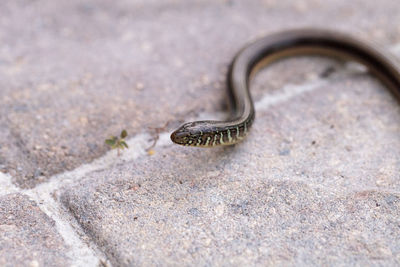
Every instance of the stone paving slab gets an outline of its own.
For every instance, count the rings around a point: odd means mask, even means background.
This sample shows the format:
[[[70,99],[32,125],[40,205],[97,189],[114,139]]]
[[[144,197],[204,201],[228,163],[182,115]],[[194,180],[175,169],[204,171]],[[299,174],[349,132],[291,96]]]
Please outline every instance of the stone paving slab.
[[[9,231],[0,232],[0,263],[43,265],[95,264],[109,260],[114,265],[367,265],[400,265],[400,138],[400,107],[380,84],[366,73],[323,58],[301,58],[281,62],[260,74],[254,82],[252,92],[257,102],[257,121],[247,141],[234,147],[205,150],[179,147],[161,139],[152,157],[140,149],[146,145],[142,134],[128,141],[138,144],[110,163],[112,153],[89,165],[81,165],[105,154],[104,138],[126,127],[131,137],[171,121],[170,128],[189,118],[218,116],[225,108],[225,76],[227,67],[234,54],[248,41],[266,33],[294,27],[317,26],[342,30],[379,43],[388,49],[400,43],[400,7],[397,1],[329,1],[316,0],[308,1],[270,0],[230,1],[145,0],[135,1],[81,1],[20,0],[0,2],[0,171],[9,172],[18,186],[30,190],[11,189],[33,197],[33,201],[19,194],[7,194],[9,182],[0,192],[0,227],[17,226]],[[68,246],[75,244],[84,251],[74,260]],[[66,226],[66,230],[56,229],[55,224]],[[75,171],[53,176],[76,167]],[[73,237],[66,241],[71,230]]]
[[[400,109],[394,98],[372,78],[363,73],[348,77],[332,76],[327,84],[282,103],[259,109],[253,130],[245,142],[234,147],[215,149],[195,149],[169,145],[163,148],[158,148],[154,156],[120,163],[112,168],[90,174],[75,185],[64,188],[61,200],[87,232],[104,251],[114,265],[178,265],[265,265],[396,265],[400,263],[400,150]]]
[[[70,266],[70,260],[66,253],[69,249],[64,243],[55,226],[54,221],[44,214],[35,203],[24,196],[20,194],[8,194],[10,195],[0,196],[0,266]]]
[[[126,128],[131,135],[147,130],[149,126],[160,127],[168,121],[180,121],[204,111],[215,112],[223,110],[226,67],[235,53],[248,41],[266,33],[288,28],[315,25],[341,29],[387,45],[400,42],[400,29],[394,21],[400,21],[398,1],[381,1],[379,5],[372,1],[188,1],[84,1],[19,1],[0,2],[0,88],[0,125],[3,130],[0,134],[0,166],[2,170],[11,174],[19,186],[26,188],[47,180],[53,174],[72,169],[103,154],[107,149],[103,142],[106,137]]]

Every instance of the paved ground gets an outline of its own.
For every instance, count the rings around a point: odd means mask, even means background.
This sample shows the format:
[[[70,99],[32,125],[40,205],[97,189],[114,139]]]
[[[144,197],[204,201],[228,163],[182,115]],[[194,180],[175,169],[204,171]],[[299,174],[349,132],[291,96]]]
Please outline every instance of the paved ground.
[[[400,265],[400,106],[379,82],[362,70],[322,58],[300,58],[283,61],[262,72],[251,86],[257,109],[256,122],[248,139],[235,147],[211,149],[193,149],[172,145],[168,136],[172,129],[184,121],[196,118],[217,118],[225,109],[225,73],[231,58],[246,42],[264,34],[288,28],[317,26],[342,30],[378,43],[400,58],[400,22],[400,5],[395,1],[322,1],[199,1],[176,0],[162,1],[80,1],[18,1],[0,2],[0,265],[73,265],[82,266],[115,265],[325,265]],[[118,156],[104,145],[104,139],[124,128],[128,129],[130,149]],[[152,127],[161,127],[169,121],[169,127],[161,132],[161,138],[151,156],[144,150],[151,144]],[[327,78],[325,74],[328,69],[335,69]]]

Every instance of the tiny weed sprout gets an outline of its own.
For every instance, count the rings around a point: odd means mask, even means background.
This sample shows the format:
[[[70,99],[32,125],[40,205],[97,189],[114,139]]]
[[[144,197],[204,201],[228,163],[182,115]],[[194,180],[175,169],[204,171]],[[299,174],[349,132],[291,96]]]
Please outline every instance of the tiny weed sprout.
[[[105,143],[111,147],[111,149],[117,149],[117,153],[119,157],[120,154],[120,150],[122,150],[129,147],[125,141],[125,139],[127,136],[128,135],[126,130],[122,130],[122,131],[119,137],[115,136],[111,136],[111,137],[105,140]]]

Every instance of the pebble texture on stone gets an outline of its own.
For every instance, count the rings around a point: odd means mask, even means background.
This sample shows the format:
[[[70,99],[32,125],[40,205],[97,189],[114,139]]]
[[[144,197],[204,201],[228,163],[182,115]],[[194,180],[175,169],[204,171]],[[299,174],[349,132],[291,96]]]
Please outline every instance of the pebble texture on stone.
[[[256,0],[143,0],[129,1],[90,0],[86,1],[17,0],[0,2],[0,172],[0,265],[113,266],[151,265],[282,266],[399,266],[400,260],[400,105],[378,81],[359,67],[319,57],[303,57],[281,61],[262,71],[253,81],[251,91],[256,103],[256,121],[246,141],[233,147],[206,149],[180,147],[168,142],[168,133],[182,122],[197,118],[214,119],[226,110],[225,78],[228,66],[236,52],[248,42],[263,35],[285,29],[303,27],[322,27],[344,31],[379,44],[400,59],[400,4],[395,0],[322,1]],[[130,148],[119,157],[108,152],[103,140],[112,134],[116,135],[124,128],[128,130]],[[151,156],[144,149],[150,145],[151,127],[161,127],[169,122]]]
[[[93,236],[117,265],[155,264],[223,264],[244,265],[252,264],[337,265],[371,264],[394,265],[399,262],[400,218],[400,166],[399,162],[400,154],[400,123],[391,123],[400,120],[397,102],[368,76],[330,82],[327,86],[294,98],[289,102],[258,113],[257,122],[247,141],[235,147],[216,149],[194,149],[169,146],[158,150],[156,155],[133,162],[125,162],[113,168],[89,175],[75,186],[66,188],[61,199],[87,231],[89,235]]]
[[[398,2],[386,0],[378,5],[372,1],[254,1],[121,1],[115,2],[103,0],[99,1],[27,1],[21,0],[0,2],[0,40],[2,44],[0,51],[0,123],[1,129],[0,166],[3,170],[11,173],[18,184],[24,187],[31,187],[54,174],[71,169],[102,155],[107,149],[103,142],[105,138],[125,127],[131,135],[145,131],[150,127],[160,127],[168,121],[178,122],[205,110],[210,112],[223,110],[226,68],[233,56],[244,44],[257,37],[270,32],[294,27],[319,26],[341,29],[384,44],[400,43],[399,26],[392,21],[399,21]]]
[[[55,227],[54,221],[47,216],[38,208],[37,204],[31,201],[25,196],[18,194],[11,194],[0,197],[0,266],[69,266],[69,259],[66,254],[67,248]]]

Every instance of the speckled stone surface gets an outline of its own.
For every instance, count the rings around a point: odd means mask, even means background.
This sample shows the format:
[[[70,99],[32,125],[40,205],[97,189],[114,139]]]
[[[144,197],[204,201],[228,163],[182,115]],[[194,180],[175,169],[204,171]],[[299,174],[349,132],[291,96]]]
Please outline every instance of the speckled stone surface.
[[[0,266],[69,266],[70,260],[67,255],[68,248],[64,243],[62,238],[57,232],[54,221],[44,214],[33,201],[31,201],[25,196],[18,194],[8,194],[10,195],[0,196]]]
[[[205,110],[211,112],[223,110],[226,68],[234,54],[247,42],[263,34],[289,28],[307,26],[321,26],[340,29],[387,45],[400,42],[400,28],[394,21],[399,21],[399,7],[397,1],[384,1],[378,5],[372,1],[218,1],[84,1],[28,1],[21,0],[0,2],[0,41],[2,45],[0,49],[0,125],[3,130],[0,134],[0,168],[11,173],[21,187],[31,187],[56,173],[71,169],[102,155],[107,149],[103,142],[105,138],[126,128],[131,135],[164,125],[166,121],[178,122]],[[277,81],[290,82],[290,75],[284,75]]]
[[[61,199],[87,231],[98,242],[116,265],[145,264],[223,264],[244,265],[252,264],[317,265],[361,265],[368,264],[397,265],[400,259],[400,150],[400,111],[395,100],[375,81],[363,73],[344,80],[331,78],[329,84],[258,113],[253,131],[245,142],[234,147],[218,149],[196,149],[168,146],[157,151],[154,156],[124,163],[111,169],[89,175],[75,186],[66,188]]]
[[[206,149],[180,147],[161,140],[151,156],[132,147],[123,154],[138,156],[114,158],[107,153],[104,167],[81,166],[105,155],[104,139],[127,128],[131,142],[141,142],[138,148],[147,145],[137,134],[150,133],[149,127],[160,127],[169,122],[163,136],[184,121],[198,117],[216,118],[226,109],[225,78],[228,64],[237,51],[246,43],[265,34],[295,27],[321,27],[340,30],[380,44],[385,49],[400,48],[400,7],[397,0],[376,2],[371,0],[344,1],[234,0],[151,0],[129,1],[90,0],[86,1],[17,0],[0,2],[0,171],[9,173],[12,181],[7,186],[18,193],[12,195],[5,189],[0,191],[0,227],[7,231],[0,231],[0,265],[70,265],[69,251],[53,221],[42,210],[51,210],[54,218],[70,227],[62,235],[66,241],[70,232],[77,235],[67,241],[89,250],[88,257],[73,263],[111,264],[115,266],[149,265],[282,266],[399,266],[400,260],[400,105],[378,81],[362,70],[323,58],[305,57],[282,61],[261,72],[251,86],[257,109],[255,124],[246,141],[233,147]]]

